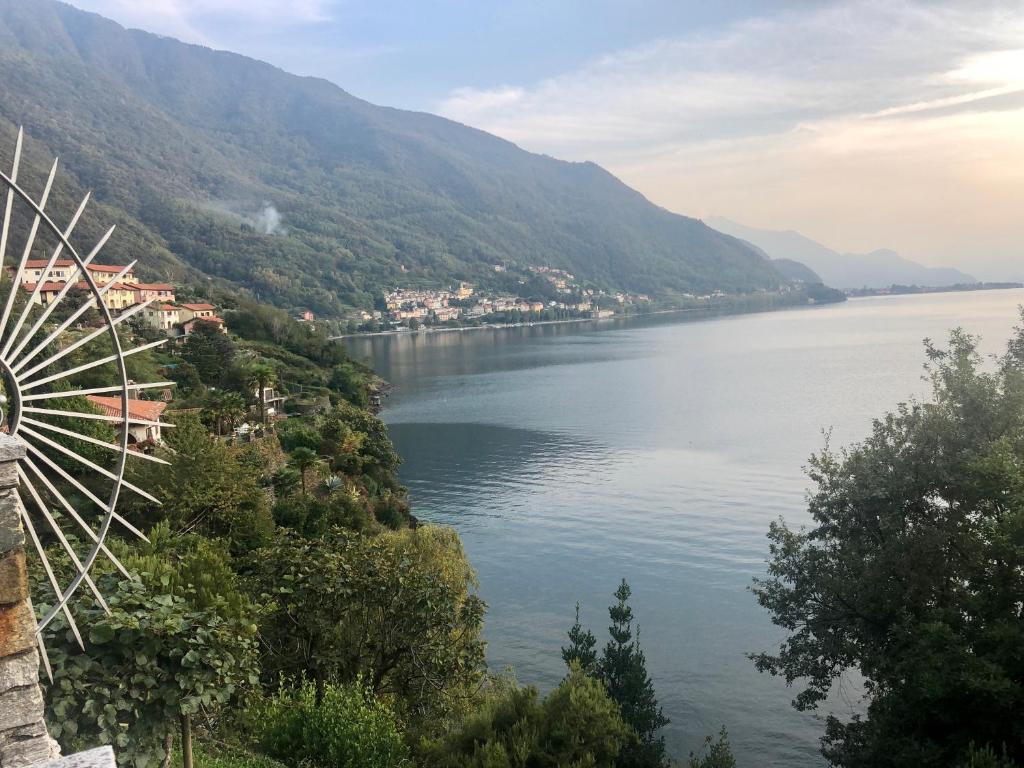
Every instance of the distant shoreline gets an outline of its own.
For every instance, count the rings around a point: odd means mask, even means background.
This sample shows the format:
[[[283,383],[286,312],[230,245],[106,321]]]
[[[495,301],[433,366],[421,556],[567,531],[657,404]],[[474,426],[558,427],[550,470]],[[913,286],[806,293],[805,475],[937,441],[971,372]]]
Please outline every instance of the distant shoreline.
[[[749,309],[740,309],[724,307],[692,307],[664,309],[615,315],[604,318],[573,318],[512,323],[495,323],[450,327],[421,327],[415,330],[404,328],[370,332],[360,332],[330,336],[328,340],[338,340],[445,332],[460,332],[581,323],[607,323],[625,319],[671,314],[700,313],[724,316],[778,311],[786,309],[810,308],[826,306],[843,302],[824,302],[816,304],[790,305]],[[1024,288],[1024,283],[1012,282],[1000,282],[938,287],[898,286],[882,289],[861,289],[843,292],[847,299],[893,296],[923,295],[941,293],[953,293],[995,290],[1011,290]]]
[[[849,298],[873,297],[882,296],[896,296],[967,292],[991,290],[1010,290],[1024,288],[1024,283],[1009,281],[1003,282],[988,282],[964,284],[957,284],[939,287],[933,287],[910,285],[899,285],[895,284],[886,288],[872,289],[866,288],[845,290],[844,294]]]
[[[386,336],[406,336],[427,333],[479,331],[484,330],[502,330],[516,328],[577,323],[609,323],[621,320],[669,314],[700,313],[723,316],[776,311],[787,309],[798,309],[828,306],[828,304],[785,305],[776,307],[741,310],[719,307],[693,307],[656,310],[615,315],[603,318],[575,318],[531,321],[516,323],[494,323],[468,326],[446,327],[421,327],[415,331],[406,328],[372,332],[361,332],[331,336],[329,340],[340,340],[356,338],[368,338]]]

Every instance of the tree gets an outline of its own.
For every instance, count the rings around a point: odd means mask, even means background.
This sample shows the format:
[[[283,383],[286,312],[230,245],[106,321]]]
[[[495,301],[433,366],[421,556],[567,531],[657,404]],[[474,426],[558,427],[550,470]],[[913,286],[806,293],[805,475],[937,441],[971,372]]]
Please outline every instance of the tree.
[[[273,385],[276,380],[276,370],[272,363],[262,358],[257,358],[246,367],[246,384],[255,390],[261,423],[266,424],[266,404],[264,394],[265,389]]]
[[[245,399],[237,392],[221,391],[210,394],[204,407],[207,421],[213,422],[215,433],[220,437],[225,420],[229,429],[233,429],[238,419],[244,416],[246,408]]]
[[[575,622],[568,632],[570,645],[561,649],[562,659],[571,670],[573,663],[578,664],[583,671],[589,674],[595,671],[597,662],[596,639],[591,631],[582,627],[580,621],[580,605],[577,601],[576,607]]]
[[[395,488],[394,475],[401,461],[389,437],[386,425],[369,412],[346,403],[341,403],[323,418],[321,425],[322,444],[318,452],[329,458],[332,469],[353,476],[365,474],[382,486]]]
[[[315,451],[305,447],[298,447],[291,454],[289,458],[289,463],[300,473],[302,494],[303,496],[307,496],[307,473],[322,463],[322,459],[317,455]]]
[[[265,644],[262,671],[267,682],[275,682],[281,674],[290,680],[309,673],[322,697],[327,680],[348,683],[362,678],[374,693],[395,698],[401,716],[416,721],[433,721],[449,712],[457,701],[463,701],[479,681],[484,664],[484,644],[480,636],[485,605],[473,592],[475,578],[456,534],[448,529],[430,528],[383,533],[369,538],[335,527],[319,537],[309,540],[283,529],[273,545],[256,551],[250,556],[249,579],[255,599],[270,606],[260,634]]]
[[[688,768],[736,768],[736,763],[728,739],[728,735],[724,727],[720,730],[717,742],[711,735],[706,737],[702,751],[699,755],[691,753],[687,762]]]
[[[266,494],[261,486],[259,471],[238,462],[238,450],[213,439],[195,415],[185,414],[175,418],[175,427],[164,431],[166,447],[160,454],[171,463],[166,467],[148,462],[132,469],[136,482],[162,501],[160,508],[134,501],[133,519],[154,523],[165,519],[177,530],[201,532],[206,535],[225,538],[234,553],[256,548],[271,540],[273,523]]]
[[[223,417],[228,423],[228,429],[233,430],[237,422],[245,416],[246,410],[246,402],[244,397],[240,394],[236,392],[224,392],[221,401],[220,406]]]
[[[333,367],[329,381],[329,387],[349,402],[361,408],[365,408],[369,403],[369,396],[366,383],[367,376],[350,360]]]
[[[633,613],[627,602],[632,592],[624,579],[615,593],[617,602],[608,609],[612,623],[609,629],[611,638],[605,647],[597,668],[599,677],[604,683],[612,699],[620,706],[623,719],[634,731],[636,740],[625,745],[616,763],[619,768],[636,768],[666,765],[664,737],[657,736],[657,732],[668,722],[656,700],[653,683],[646,671],[646,657],[632,631]]]
[[[218,386],[224,374],[230,367],[236,352],[234,343],[213,323],[197,322],[183,344],[181,350],[182,359],[193,367],[203,383],[209,386]]]
[[[867,440],[837,453],[827,447],[810,461],[810,475],[817,487],[809,502],[812,526],[794,531],[781,521],[771,526],[768,577],[755,581],[756,598],[790,634],[776,652],[753,656],[758,669],[804,683],[793,704],[799,709],[813,709],[845,670],[856,669],[864,676],[868,701],[866,717],[828,718],[822,751],[833,764],[844,766],[942,766],[967,764],[973,751],[1008,752],[1007,759],[1024,762],[1024,621],[1021,615],[1024,571],[1024,326],[1018,328],[1004,356],[986,371],[974,337],[956,330],[943,350],[926,342],[932,401],[907,403],[875,422]]]
[[[565,766],[593,766],[597,768],[619,766],[631,742],[630,728],[623,720],[619,707],[602,684],[586,674],[577,666],[573,666],[568,677],[545,700],[543,706],[543,723],[540,735],[541,758],[537,764],[554,768]]]

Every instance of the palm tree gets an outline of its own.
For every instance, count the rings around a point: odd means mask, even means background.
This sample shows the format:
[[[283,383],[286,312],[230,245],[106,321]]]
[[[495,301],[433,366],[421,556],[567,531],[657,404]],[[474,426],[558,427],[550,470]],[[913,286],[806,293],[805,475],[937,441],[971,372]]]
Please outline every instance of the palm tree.
[[[320,464],[322,460],[315,451],[306,447],[297,447],[290,455],[289,463],[300,472],[302,492],[304,498],[307,494],[307,472]]]
[[[262,358],[256,358],[249,365],[246,371],[246,377],[247,385],[256,389],[256,395],[260,412],[261,423],[266,424],[266,405],[264,399],[264,392],[266,388],[272,386],[276,380],[276,370],[270,362]]]
[[[222,423],[224,416],[224,402],[223,397],[224,393],[214,392],[209,396],[204,405],[203,409],[206,415],[205,421],[213,423],[216,435],[220,437]]]
[[[227,392],[222,394],[221,403],[221,407],[223,418],[227,420],[229,428],[233,430],[238,420],[245,415],[247,408],[245,399],[240,393],[234,392]]]

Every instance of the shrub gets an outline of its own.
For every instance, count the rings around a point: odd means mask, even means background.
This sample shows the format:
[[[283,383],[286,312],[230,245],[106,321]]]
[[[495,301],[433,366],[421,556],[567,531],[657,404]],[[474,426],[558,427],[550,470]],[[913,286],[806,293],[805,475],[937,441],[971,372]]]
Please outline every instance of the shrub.
[[[194,745],[194,758],[195,764],[204,768],[285,768],[284,764],[270,757],[248,751],[238,747],[199,742]],[[178,752],[174,764],[181,764],[181,757]]]
[[[422,764],[434,768],[510,768],[524,766],[535,768],[560,768],[564,766],[585,766],[589,768],[612,768],[631,735],[620,715],[619,709],[600,682],[582,672],[575,664],[568,677],[541,702],[534,687],[520,688],[509,680],[496,680],[490,689],[485,690],[477,708],[465,717],[460,725],[435,740],[425,740],[421,745]]]
[[[409,754],[391,709],[374,697],[360,682],[346,686],[326,685],[320,703],[316,701],[316,688],[312,682],[304,682],[295,690],[283,689],[265,705],[261,715],[263,729],[260,738],[261,748],[269,754],[290,764],[306,762],[325,768],[394,768],[411,765]]]

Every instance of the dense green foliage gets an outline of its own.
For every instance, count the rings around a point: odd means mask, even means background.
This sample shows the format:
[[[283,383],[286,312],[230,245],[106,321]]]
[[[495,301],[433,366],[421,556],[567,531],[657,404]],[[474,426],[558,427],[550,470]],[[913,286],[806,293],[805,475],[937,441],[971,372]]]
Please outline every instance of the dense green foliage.
[[[768,260],[740,241],[658,207],[593,163],[569,163],[530,153],[494,136],[435,116],[373,106],[322,80],[296,77],[257,61],[131,30],[50,0],[1,0],[0,5],[0,123],[8,140],[19,123],[28,129],[31,167],[41,166],[44,153],[61,155],[75,181],[54,198],[59,208],[68,207],[72,193],[93,188],[102,213],[81,225],[83,240],[96,236],[101,225],[117,222],[120,234],[107,248],[108,259],[147,254],[141,268],[146,276],[207,283],[203,275],[219,278],[214,287],[242,287],[259,300],[335,316],[347,305],[371,308],[382,288],[399,284],[446,285],[455,279],[498,283],[492,264],[547,265],[567,269],[589,284],[646,293],[736,291],[772,288],[784,281]],[[269,228],[264,211],[273,204],[282,226]],[[5,153],[13,141],[0,142]]]
[[[48,688],[47,705],[50,733],[69,749],[112,743],[124,763],[143,768],[154,766],[164,753],[167,735],[178,727],[179,717],[203,711],[209,714],[231,701],[239,687],[255,683],[255,628],[245,620],[220,615],[216,608],[198,609],[186,599],[139,582],[107,577],[98,581],[111,611],[109,615],[88,600],[76,609],[76,622],[87,629],[88,654],[80,651],[63,619],[59,618],[47,629],[46,642],[56,684]]]
[[[844,766],[901,766],[998,765],[1005,750],[1007,761],[1024,762],[1024,625],[1021,612],[1024,570],[1024,331],[1020,327],[1003,357],[987,366],[977,351],[977,340],[961,330],[953,333],[946,348],[927,344],[932,401],[907,403],[877,421],[865,442],[837,453],[827,448],[811,460],[811,476],[818,488],[810,498],[811,528],[793,531],[781,521],[770,528],[771,558],[768,575],[755,585],[756,596],[789,635],[777,652],[755,656],[757,667],[802,685],[794,703],[801,710],[815,707],[845,670],[858,669],[866,681],[867,713],[844,722],[830,716],[822,749],[832,764]]]
[[[273,545],[253,553],[250,580],[269,609],[260,633],[266,649],[261,664],[268,683],[284,675],[287,679],[309,674],[321,692],[328,681],[354,682],[361,679],[373,693],[396,697],[406,718],[419,721],[449,714],[477,681],[483,671],[483,643],[479,636],[484,610],[483,602],[469,592],[474,579],[457,538],[451,530],[428,528],[365,537],[337,528],[310,540],[284,531]]]
[[[621,749],[629,737],[629,729],[622,721],[617,708],[601,684],[574,666],[565,680],[541,702],[535,687],[520,688],[511,682],[499,681],[487,692],[472,714],[457,728],[423,748],[422,763],[439,768],[558,768],[565,766],[596,768],[612,768]]]
[[[327,685],[319,697],[314,684],[304,683],[294,690],[282,689],[263,706],[257,709],[260,725],[259,744],[265,752],[290,764],[298,763],[326,768],[400,768],[411,765],[408,748],[397,725],[394,713],[358,681],[348,686]]]

